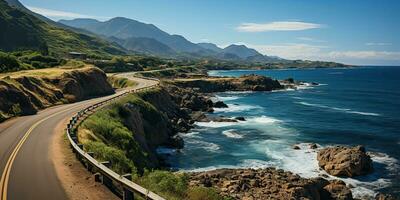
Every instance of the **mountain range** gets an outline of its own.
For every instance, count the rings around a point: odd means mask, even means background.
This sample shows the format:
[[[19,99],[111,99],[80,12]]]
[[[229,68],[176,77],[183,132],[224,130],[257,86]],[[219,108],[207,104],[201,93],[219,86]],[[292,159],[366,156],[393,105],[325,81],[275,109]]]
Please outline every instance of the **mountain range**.
[[[255,50],[242,45],[229,45],[223,49],[212,43],[194,43],[179,35],[170,34],[160,29],[156,26],[152,24],[148,24],[135,20],[122,17],[116,17],[103,22],[93,19],[79,19],[54,21],[37,13],[32,12],[17,0],[0,0],[0,24],[3,30],[0,33],[0,50],[9,51],[30,49],[55,54],[66,54],[71,51],[76,51],[94,55],[115,55],[130,53],[135,53],[166,57],[207,58],[235,61],[256,62],[268,62],[280,59],[263,55]]]
[[[194,43],[179,35],[172,35],[160,29],[154,25],[140,22],[136,20],[121,17],[117,17],[103,22],[93,19],[84,19],[62,20],[58,22],[68,26],[86,30],[118,44],[129,50],[137,52],[162,56],[188,55],[198,57],[211,57],[225,60],[250,61],[254,61],[261,62],[275,60],[275,58],[265,56],[253,49],[249,48],[244,45],[231,45],[225,48],[221,48],[212,43]]]

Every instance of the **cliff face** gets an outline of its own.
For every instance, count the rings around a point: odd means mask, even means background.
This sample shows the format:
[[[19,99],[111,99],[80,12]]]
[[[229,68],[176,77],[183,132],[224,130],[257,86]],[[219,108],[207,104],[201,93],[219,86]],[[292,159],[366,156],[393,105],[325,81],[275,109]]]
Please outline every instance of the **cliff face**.
[[[171,83],[179,87],[186,88],[195,88],[198,92],[209,93],[213,92],[236,91],[270,91],[285,88],[276,80],[272,79],[268,77],[256,75],[247,75],[236,78],[219,78],[197,79],[177,79]]]
[[[156,152],[157,147],[162,146],[183,147],[183,140],[177,136],[177,119],[188,117],[188,115],[178,107],[167,92],[163,89],[152,89],[127,96],[115,103],[108,106],[86,119],[79,130],[79,141],[89,150],[95,152],[95,158],[103,160],[113,160],[114,170],[125,173],[134,168],[142,173],[145,168],[157,168],[162,166]],[[96,145],[102,145],[110,149],[109,153],[101,149],[95,148]],[[113,152],[121,152],[113,156]]]
[[[53,105],[78,101],[89,98],[90,97],[111,94],[114,92],[111,86],[107,81],[106,75],[100,69],[91,67],[64,72],[59,76],[55,76],[50,78],[38,76],[19,76],[14,78],[8,77],[0,79],[0,121],[13,116],[34,114],[39,110]]]

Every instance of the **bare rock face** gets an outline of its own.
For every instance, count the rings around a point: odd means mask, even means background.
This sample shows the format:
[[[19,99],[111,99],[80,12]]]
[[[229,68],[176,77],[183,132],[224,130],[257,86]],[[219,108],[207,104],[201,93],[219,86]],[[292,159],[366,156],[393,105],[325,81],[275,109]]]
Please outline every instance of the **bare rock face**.
[[[327,192],[323,192],[322,197],[322,199],[332,199],[349,200],[353,199],[351,191],[348,187],[347,188],[344,182],[339,180],[333,180],[327,185],[322,188]]]
[[[321,150],[318,154],[317,158],[320,167],[330,174],[334,176],[345,177],[352,177],[361,175],[365,175],[373,171],[372,161],[369,155],[367,155],[364,146],[357,146],[352,148],[348,147],[336,146],[338,147],[329,147]]]
[[[379,193],[379,195],[378,193],[375,197],[376,200],[396,200],[396,198],[391,195]]]
[[[233,199],[303,199],[317,200],[324,199],[330,200],[337,199],[349,200],[353,199],[351,192],[345,185],[344,182],[338,181],[329,181],[322,178],[307,179],[283,170],[278,170],[274,168],[268,168],[264,169],[222,169],[205,172],[195,173],[189,174],[189,186],[197,186],[212,187],[216,189],[220,195]]]

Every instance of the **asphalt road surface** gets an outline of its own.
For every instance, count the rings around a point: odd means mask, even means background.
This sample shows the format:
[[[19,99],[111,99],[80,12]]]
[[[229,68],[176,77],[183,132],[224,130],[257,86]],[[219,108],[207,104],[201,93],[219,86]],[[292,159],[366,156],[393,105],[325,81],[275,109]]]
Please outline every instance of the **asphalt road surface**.
[[[0,200],[28,200],[33,199],[48,200],[62,200],[68,198],[57,175],[50,156],[50,144],[52,141],[52,136],[58,123],[82,109],[95,103],[106,99],[125,91],[121,90],[114,95],[87,100],[71,104],[62,105],[49,108],[41,111],[37,115],[19,117],[0,124]],[[132,77],[132,73],[118,74],[118,76],[126,77],[139,83],[134,88],[140,88],[156,84],[158,83],[155,81]]]

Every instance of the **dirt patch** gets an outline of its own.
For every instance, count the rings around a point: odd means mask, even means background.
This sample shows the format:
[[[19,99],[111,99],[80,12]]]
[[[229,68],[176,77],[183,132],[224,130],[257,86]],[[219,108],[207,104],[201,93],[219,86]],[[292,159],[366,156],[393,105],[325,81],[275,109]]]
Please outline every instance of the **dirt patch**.
[[[53,162],[58,177],[63,187],[69,198],[73,200],[92,199],[99,199],[118,200],[119,198],[112,193],[103,185],[94,181],[94,176],[84,168],[82,164],[78,161],[72,151],[64,134],[64,131],[67,124],[68,118],[67,118],[59,123],[54,131],[55,131],[50,148],[50,155]]]

